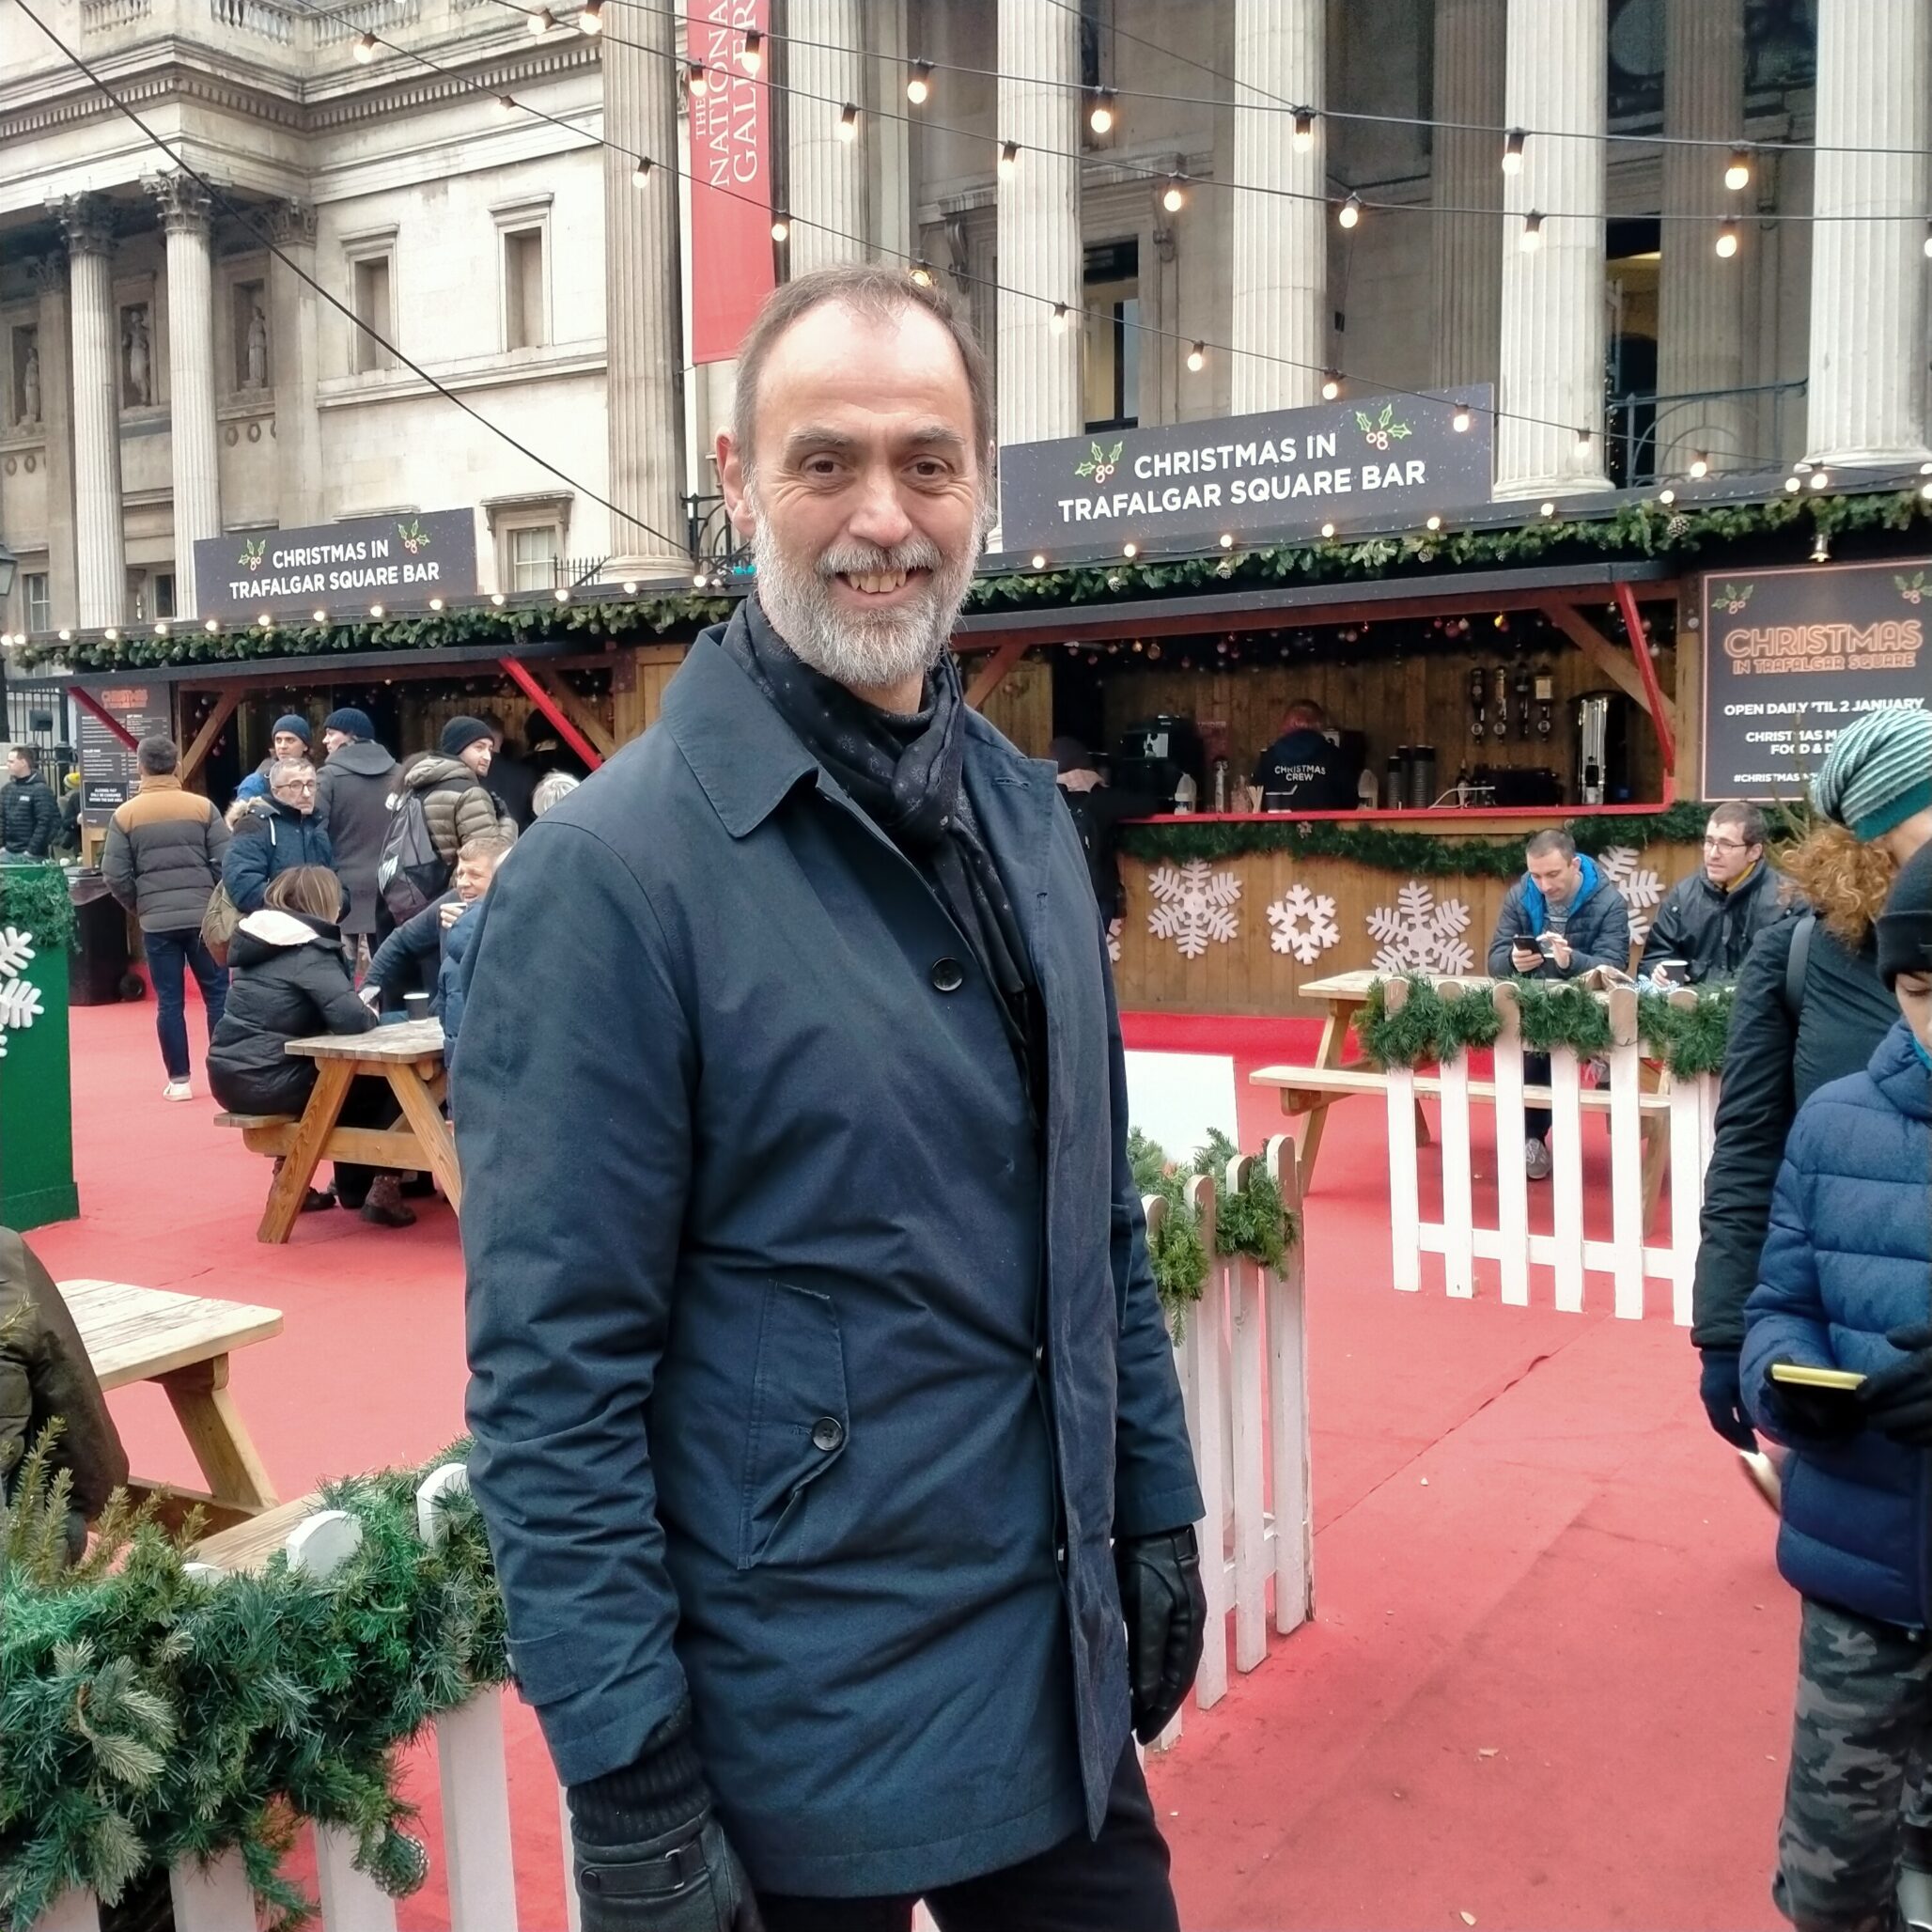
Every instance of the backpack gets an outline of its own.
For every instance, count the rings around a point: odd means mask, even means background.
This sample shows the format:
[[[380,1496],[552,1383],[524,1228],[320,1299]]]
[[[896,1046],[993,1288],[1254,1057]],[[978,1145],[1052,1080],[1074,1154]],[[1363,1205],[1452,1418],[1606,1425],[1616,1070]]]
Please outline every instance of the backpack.
[[[406,787],[393,809],[377,872],[378,889],[393,919],[398,926],[422,911],[447,889],[452,869],[438,850],[428,823],[424,791]]]
[[[1795,1031],[1800,1022],[1812,941],[1817,921],[1815,911],[1806,911],[1799,919],[1793,934],[1783,991],[1784,1007]]]
[[[242,917],[224,882],[217,881],[208,902],[200,928],[200,941],[218,966],[226,967],[227,954]]]

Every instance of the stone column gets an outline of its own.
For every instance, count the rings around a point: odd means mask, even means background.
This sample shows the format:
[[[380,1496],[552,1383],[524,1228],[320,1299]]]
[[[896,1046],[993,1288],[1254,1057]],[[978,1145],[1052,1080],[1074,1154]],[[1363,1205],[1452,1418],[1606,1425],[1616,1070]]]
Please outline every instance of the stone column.
[[[1488,131],[1503,122],[1506,30],[1505,0],[1436,0],[1434,34],[1434,113],[1439,120],[1467,124],[1462,128],[1439,127],[1433,132],[1431,245],[1435,327],[1433,382],[1444,389],[1496,382],[1499,371],[1502,262],[1500,248],[1504,179],[1498,138]],[[1482,210],[1496,213],[1450,213],[1448,210]]]
[[[118,450],[118,333],[113,295],[113,211],[102,197],[87,195],[66,198],[58,207],[70,257],[75,536],[78,618],[87,628],[120,624],[126,614],[127,589]]]
[[[1807,445],[1814,461],[1885,463],[1924,460],[1927,451],[1925,230],[1928,164],[1924,151],[1932,141],[1932,28],[1927,0],[1823,0],[1819,9],[1813,240]]]
[[[319,376],[318,339],[319,301],[288,264],[272,253],[268,266],[269,372],[273,396],[279,522],[283,528],[297,528],[325,521],[317,397]],[[285,201],[269,210],[269,231],[277,247],[304,272],[316,273],[317,216],[312,205]]]
[[[629,8],[620,38],[606,37],[601,46],[605,114],[604,188],[609,498],[625,515],[613,518],[606,578],[688,579],[680,401],[682,370],[676,80],[672,18],[666,9]],[[657,164],[642,184],[633,179],[636,156]]]
[[[221,535],[216,426],[209,195],[196,180],[182,173],[151,179],[165,235],[168,297],[171,454],[177,614],[184,619],[200,615],[195,553],[195,541]]]
[[[1232,307],[1231,407],[1236,414],[1316,403],[1329,355],[1327,285],[1326,118],[1317,116],[1308,150],[1295,149],[1293,116],[1268,108],[1280,101],[1318,106],[1328,98],[1324,81],[1324,0],[1236,0],[1232,179],[1240,183],[1285,190],[1312,198],[1298,200],[1259,193],[1235,193],[1231,208]]]
[[[858,0],[790,0],[787,11],[790,39],[784,47],[790,94],[787,98],[787,209],[794,221],[785,255],[791,275],[827,263],[865,258],[864,126],[853,140],[840,139],[839,121],[843,104],[864,105],[865,93],[862,26]],[[890,96],[895,112],[903,112],[903,96]]]
[[[1496,494],[1507,498],[1606,488],[1604,431],[1605,302],[1605,151],[1602,140],[1560,137],[1605,133],[1607,111],[1606,0],[1508,0],[1505,124],[1531,130],[1519,173],[1504,177],[1500,394],[1497,430]],[[1540,248],[1530,253],[1519,246],[1525,212],[1547,211]]]
[[[1661,398],[1738,389],[1743,383],[1742,298],[1744,277],[1757,267],[1744,251],[1725,260],[1714,253],[1721,224],[1728,213],[1738,219],[1741,242],[1749,242],[1748,213],[1755,199],[1753,188],[1735,194],[1722,186],[1728,153],[1724,147],[1665,147],[1662,151],[1662,207],[1666,216],[1692,215],[1708,219],[1665,221],[1662,227],[1659,299],[1658,394]],[[1673,0],[1666,8],[1665,134],[1713,142],[1736,142],[1743,135],[1744,0]],[[1734,396],[1675,406],[1659,403],[1657,460],[1659,475],[1681,475],[1701,451],[1714,471],[1753,467],[1756,441],[1749,398]]]
[[[1081,311],[1083,296],[1078,161],[1079,132],[1079,16],[1075,10],[1042,0],[998,0],[998,138],[1019,143],[1018,166],[997,184],[997,347],[998,441],[1004,444],[1079,434],[1084,419],[1081,387]],[[1067,304],[1064,327],[1053,327],[1052,305]]]
[[[51,608],[56,627],[75,623],[78,610],[74,517],[68,265],[64,254],[56,250],[30,263],[30,278],[39,301],[37,319],[41,383],[42,461],[45,468]]]

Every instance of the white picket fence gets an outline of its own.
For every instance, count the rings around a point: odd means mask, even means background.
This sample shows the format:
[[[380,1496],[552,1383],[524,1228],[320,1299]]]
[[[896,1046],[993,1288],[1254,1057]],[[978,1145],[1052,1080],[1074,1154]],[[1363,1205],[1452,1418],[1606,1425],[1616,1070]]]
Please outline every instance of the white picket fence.
[[[1585,1089],[1583,1060],[1561,1047],[1550,1054],[1551,1234],[1532,1233],[1529,1223],[1529,1184],[1520,1153],[1526,1138],[1523,1051],[1514,989],[1503,981],[1491,992],[1504,1026],[1493,1051],[1493,1080],[1477,1088],[1464,1055],[1443,1064],[1433,1078],[1393,1067],[1386,1076],[1394,1285],[1399,1290],[1419,1291],[1424,1253],[1441,1254],[1448,1295],[1473,1297],[1476,1260],[1499,1262],[1503,1302],[1528,1305],[1532,1265],[1552,1270],[1554,1307],[1566,1313],[1583,1310],[1587,1276],[1609,1276],[1616,1317],[1636,1319],[1644,1314],[1646,1278],[1669,1283],[1674,1321],[1689,1326],[1705,1177],[1712,1145],[1718,1082],[1713,1074],[1675,1081],[1667,1095],[1643,1092],[1635,990],[1620,987],[1607,995],[1612,1035],[1608,1087]],[[1609,1115],[1612,1237],[1607,1240],[1583,1239],[1582,1123],[1587,1114]],[[1668,1123],[1669,1228],[1661,1244],[1646,1239],[1644,1189],[1645,1117]],[[1477,1223],[1471,1153],[1472,1102],[1480,1099],[1494,1107],[1497,1210],[1494,1226]],[[1416,1100],[1429,1095],[1440,1101],[1441,1220],[1422,1219]],[[1407,983],[1394,978],[1383,989],[1390,1013],[1400,1011]]]
[[[1301,1252],[1291,1245],[1278,1273],[1240,1257],[1212,1256],[1216,1184],[1205,1176],[1191,1184],[1211,1261],[1208,1279],[1176,1352],[1207,1507],[1200,1534],[1211,1628],[1194,1697],[1205,1709],[1227,1690],[1227,1619],[1232,1616],[1236,1667],[1252,1671],[1266,1656],[1269,1586],[1273,1583],[1273,1626],[1285,1635],[1313,1612],[1308,1432]],[[433,1722],[451,1932],[518,1932],[502,1692],[491,1688]],[[319,1826],[314,1831],[322,1932],[397,1932],[396,1902],[353,1864],[354,1837]],[[177,1932],[256,1932],[255,1904],[238,1853],[178,1868],[169,1875]],[[341,1510],[320,1510],[303,1520],[286,1540],[290,1564],[322,1581],[354,1555],[364,1535],[358,1519]],[[468,1488],[467,1470],[454,1462],[435,1470],[417,1491],[417,1533],[432,1546],[444,1533],[441,1504]],[[91,1893],[68,1893],[38,1922],[34,1932],[100,1932],[99,1908]],[[1300,1207],[1293,1145],[1282,1135],[1264,1157],[1291,1208]],[[577,1932],[577,1901],[566,1871],[557,1871],[557,1909],[538,1923]],[[1224,1185],[1240,1188],[1250,1159],[1231,1164]],[[1156,1196],[1145,1204],[1155,1225],[1167,1206]],[[1167,1747],[1180,1735],[1178,1715],[1160,1741]],[[215,1578],[221,1570],[199,1563],[190,1572]],[[563,1843],[569,1846],[569,1819],[563,1812]]]

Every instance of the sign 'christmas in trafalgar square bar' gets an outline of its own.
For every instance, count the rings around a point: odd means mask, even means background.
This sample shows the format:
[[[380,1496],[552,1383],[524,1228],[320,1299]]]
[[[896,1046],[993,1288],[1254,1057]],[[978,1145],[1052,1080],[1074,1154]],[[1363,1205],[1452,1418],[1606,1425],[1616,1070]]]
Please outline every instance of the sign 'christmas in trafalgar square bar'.
[[[237,533],[195,543],[199,614],[252,619],[261,614],[309,615],[319,609],[342,617],[363,615],[373,603],[396,610],[427,610],[431,599],[469,596],[477,590],[475,514],[467,508],[366,517],[297,529]]]
[[[1486,385],[1447,396],[1363,396],[1307,408],[1158,427],[1104,428],[1078,437],[1005,446],[1000,453],[1000,549],[1008,553],[1102,554],[1131,542],[1143,548],[1317,534],[1324,523],[1373,521],[1383,528],[1410,517],[1418,523],[1489,502],[1492,477],[1491,391]]]

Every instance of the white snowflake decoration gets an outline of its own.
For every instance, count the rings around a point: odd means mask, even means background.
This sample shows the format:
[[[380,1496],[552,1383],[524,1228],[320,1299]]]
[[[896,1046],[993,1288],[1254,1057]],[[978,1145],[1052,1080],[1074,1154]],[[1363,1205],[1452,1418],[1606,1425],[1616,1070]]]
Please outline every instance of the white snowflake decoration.
[[[0,1058],[6,1057],[8,1030],[31,1026],[34,1019],[43,1011],[40,990],[18,976],[36,953],[28,935],[10,926],[0,927]]]
[[[1320,954],[1338,943],[1340,935],[1335,920],[1336,904],[1332,896],[1316,894],[1298,881],[1280,898],[1268,906],[1267,914],[1272,927],[1270,943],[1276,952],[1290,953],[1303,965],[1315,964]]]
[[[1149,910],[1148,929],[1155,938],[1172,939],[1183,958],[1194,958],[1205,953],[1209,939],[1223,943],[1233,941],[1239,930],[1239,914],[1233,910],[1240,895],[1240,880],[1233,870],[1213,871],[1207,861],[1190,860],[1177,866],[1163,865],[1148,875],[1148,890],[1157,903]]]
[[[1641,853],[1635,849],[1614,846],[1605,850],[1596,859],[1599,873],[1623,895],[1630,912],[1630,934],[1633,943],[1640,947],[1644,943],[1653,921],[1651,916],[1663,896],[1664,886],[1657,870],[1641,865]]]
[[[1112,963],[1117,966],[1122,958],[1122,942],[1120,934],[1110,926],[1106,935],[1106,944],[1109,957]]]
[[[1375,970],[1394,974],[1412,973],[1452,974],[1469,972],[1475,961],[1472,948],[1462,937],[1472,919],[1467,903],[1455,897],[1437,901],[1431,887],[1412,879],[1398,889],[1395,905],[1378,907],[1366,916],[1367,929],[1379,945],[1372,961]]]
[[[35,956],[35,949],[27,934],[11,926],[0,927],[0,974],[10,977],[18,974]]]

